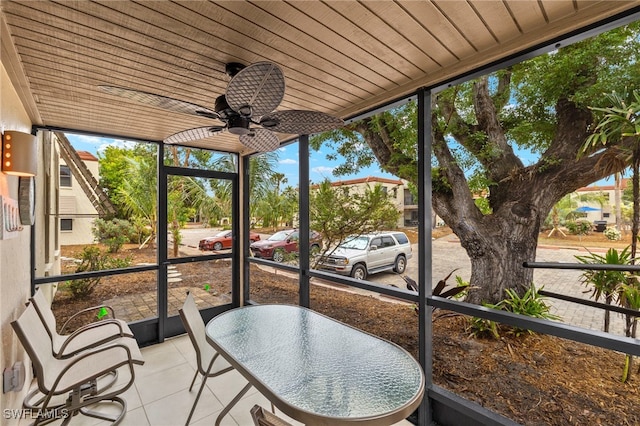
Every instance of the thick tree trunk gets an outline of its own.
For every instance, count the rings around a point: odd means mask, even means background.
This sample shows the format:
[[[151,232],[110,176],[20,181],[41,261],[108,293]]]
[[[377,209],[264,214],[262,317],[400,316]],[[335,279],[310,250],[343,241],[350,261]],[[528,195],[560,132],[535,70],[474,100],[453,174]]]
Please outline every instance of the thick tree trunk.
[[[475,304],[481,304],[486,302],[495,303],[503,299],[507,288],[515,289],[521,295],[525,287],[524,283],[531,283],[533,279],[533,269],[522,267],[522,258],[535,259],[535,244],[523,244],[516,250],[511,249],[508,244],[494,244],[487,247],[484,255],[471,258],[472,271],[470,283],[471,287],[466,301]]]
[[[504,298],[506,289],[514,289],[518,294],[522,294],[531,284],[533,280],[533,269],[523,267],[523,261],[535,261],[535,257],[537,245],[538,221],[535,210],[529,211],[521,206],[514,205],[512,209],[504,214],[492,217],[490,222],[486,216],[481,223],[470,226],[469,222],[459,222],[453,227],[454,232],[460,237],[461,243],[466,250],[471,262],[472,270],[470,281],[471,288],[467,297],[466,301],[474,304],[491,303],[496,303]]]

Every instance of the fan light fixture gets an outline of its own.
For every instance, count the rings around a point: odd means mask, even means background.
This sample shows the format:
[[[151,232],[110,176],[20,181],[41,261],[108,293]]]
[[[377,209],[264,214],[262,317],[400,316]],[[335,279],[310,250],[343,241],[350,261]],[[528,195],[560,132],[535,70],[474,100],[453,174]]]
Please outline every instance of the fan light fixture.
[[[35,176],[37,171],[37,140],[35,136],[30,134],[16,131],[5,131],[2,137],[2,172],[9,175],[22,176]]]

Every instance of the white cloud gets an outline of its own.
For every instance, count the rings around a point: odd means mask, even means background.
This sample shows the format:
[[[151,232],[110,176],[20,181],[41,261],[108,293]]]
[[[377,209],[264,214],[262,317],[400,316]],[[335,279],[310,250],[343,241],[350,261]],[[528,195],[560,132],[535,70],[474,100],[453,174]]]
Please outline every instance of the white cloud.
[[[85,135],[77,135],[67,135],[70,140],[74,143],[84,143],[96,145],[101,146],[105,141],[104,137]]]
[[[136,146],[136,142],[126,141],[122,140],[106,139],[101,139],[101,143],[97,149],[97,152],[102,153],[107,147],[112,146],[123,148],[133,148]]]
[[[322,176],[331,175],[335,167],[319,166],[311,169],[312,172],[322,175]]]
[[[297,164],[297,161],[293,159],[287,158],[289,159],[284,159],[279,161],[279,164]]]

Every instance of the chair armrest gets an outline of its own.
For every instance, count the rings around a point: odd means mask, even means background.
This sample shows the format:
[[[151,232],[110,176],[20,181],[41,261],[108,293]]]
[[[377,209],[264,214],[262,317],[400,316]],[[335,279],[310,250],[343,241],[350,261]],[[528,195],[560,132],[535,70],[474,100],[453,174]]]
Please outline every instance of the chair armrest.
[[[101,376],[122,366],[129,365],[130,370],[133,371],[134,360],[130,350],[125,344],[115,343],[117,344],[103,346],[83,352],[80,354],[68,359],[68,364],[60,371],[53,384],[51,391],[55,393],[65,392],[80,384],[96,379]],[[61,382],[63,386],[58,391],[57,389]],[[64,381],[66,375],[72,378]]]
[[[103,344],[106,336],[110,340],[116,338],[120,338],[125,336],[122,326],[119,322],[110,319],[99,322],[87,324],[79,328],[69,335],[65,335],[65,341],[58,350],[59,356],[66,357],[65,353],[67,348],[73,341],[84,333],[100,328],[116,326],[116,327],[110,335],[108,333],[102,336],[100,340],[89,346],[92,347]]]
[[[77,312],[65,321],[61,328],[60,334],[64,334],[64,331],[69,322],[79,315],[88,312],[95,310],[103,309],[103,308],[108,310],[111,312],[111,316],[114,320],[116,318],[115,313],[112,307],[108,305],[96,305],[98,306],[94,306],[83,309]]]

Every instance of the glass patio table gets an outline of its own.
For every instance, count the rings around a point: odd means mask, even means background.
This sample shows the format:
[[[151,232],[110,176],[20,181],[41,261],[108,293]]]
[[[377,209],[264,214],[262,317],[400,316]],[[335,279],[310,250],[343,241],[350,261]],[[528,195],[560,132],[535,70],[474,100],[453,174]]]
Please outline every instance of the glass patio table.
[[[311,425],[343,425],[355,423],[365,425],[389,425],[408,417],[421,403],[425,386],[425,377],[420,366],[409,353],[397,345],[342,323],[303,307],[287,305],[258,305],[233,309],[214,318],[207,324],[206,332],[209,343],[256,388],[280,410],[295,420]]]

